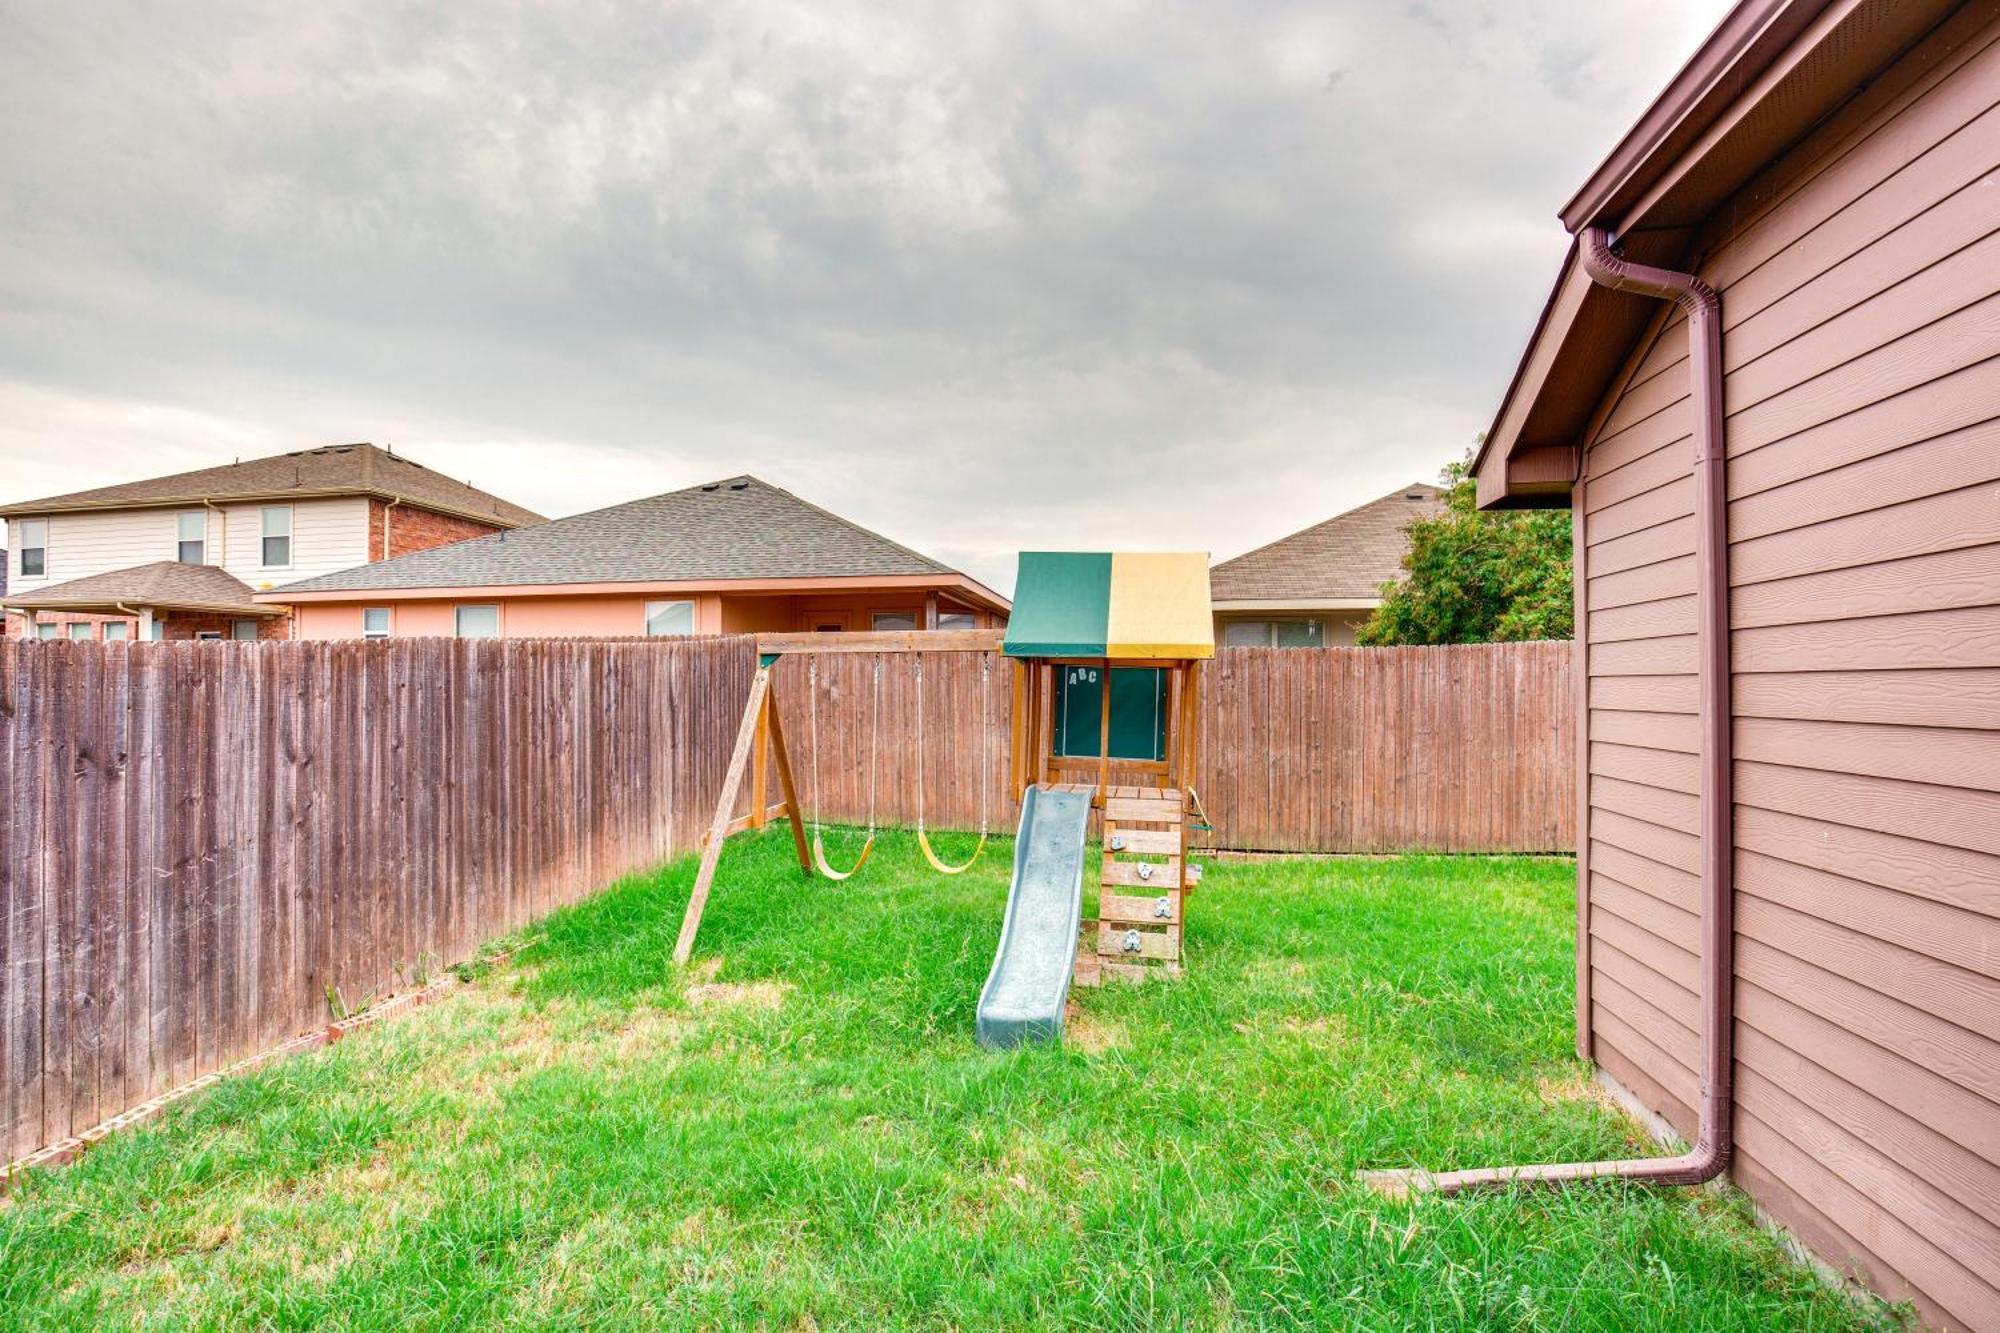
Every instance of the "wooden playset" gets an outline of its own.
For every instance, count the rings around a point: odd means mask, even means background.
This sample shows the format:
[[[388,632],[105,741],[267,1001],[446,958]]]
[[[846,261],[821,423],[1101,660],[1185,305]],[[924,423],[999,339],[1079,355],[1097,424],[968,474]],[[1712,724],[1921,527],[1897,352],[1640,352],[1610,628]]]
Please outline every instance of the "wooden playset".
[[[1185,899],[1200,877],[1188,857],[1189,830],[1202,820],[1192,786],[1200,671],[1214,650],[1205,553],[1022,553],[1012,616],[1007,631],[760,635],[758,664],[675,950],[676,963],[688,961],[726,836],[781,816],[788,819],[801,872],[838,882],[861,871],[875,849],[882,663],[872,673],[867,830],[853,864],[841,870],[830,858],[819,817],[818,654],[915,654],[918,847],[938,873],[959,874],[975,863],[987,841],[985,787],[981,788],[979,842],[956,866],[937,856],[924,821],[923,654],[938,652],[1002,653],[1014,666],[1009,788],[1021,808],[1014,872],[1000,947],[980,1007],[980,1038],[991,1046],[1058,1037],[1068,985],[1180,974]],[[802,807],[773,691],[772,670],[787,654],[808,654],[812,810]],[[1094,821],[1102,838],[1099,917],[1080,921],[1083,844]],[[752,784],[749,815],[733,817],[746,771]],[[767,805],[769,777],[775,772],[782,800]],[[982,785],[994,756],[981,752]]]

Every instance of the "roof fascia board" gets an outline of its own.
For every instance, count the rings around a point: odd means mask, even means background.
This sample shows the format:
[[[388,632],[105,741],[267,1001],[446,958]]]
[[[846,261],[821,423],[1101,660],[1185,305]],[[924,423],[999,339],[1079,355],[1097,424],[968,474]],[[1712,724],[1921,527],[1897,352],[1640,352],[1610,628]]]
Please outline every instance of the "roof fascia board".
[[[1281,611],[1327,611],[1372,610],[1383,604],[1381,597],[1365,598],[1292,598],[1219,600],[1212,603],[1212,609],[1218,613]]]
[[[485,597],[513,599],[656,593],[689,594],[789,595],[874,590],[934,590],[949,592],[992,610],[1009,611],[1011,602],[966,575],[892,575],[773,579],[724,579],[534,584],[438,585],[391,588],[361,588],[258,591],[257,601],[274,604],[428,600],[462,600]]]
[[[1506,491],[1504,459],[1512,452],[1527,415],[1554,366],[1561,346],[1595,285],[1575,262],[1576,253],[1573,245],[1532,338],[1522,356],[1498,414],[1479,451],[1474,464],[1477,501],[1482,507],[1500,499]]]
[[[1669,148],[1677,136],[1702,133],[1702,119],[1724,113],[1736,99],[1745,79],[1754,78],[1827,8],[1833,0],[1749,0],[1733,8],[1559,214],[1566,230],[1574,234],[1596,221],[1622,195],[1631,192],[1646,175],[1687,155]],[[1673,157],[1664,163],[1660,156],[1669,151]]]

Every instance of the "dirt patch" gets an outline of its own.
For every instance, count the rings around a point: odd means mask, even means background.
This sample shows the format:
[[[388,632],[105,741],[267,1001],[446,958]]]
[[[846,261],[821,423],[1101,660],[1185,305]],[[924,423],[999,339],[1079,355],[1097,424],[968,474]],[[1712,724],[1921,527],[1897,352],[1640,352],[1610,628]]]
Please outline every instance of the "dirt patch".
[[[744,983],[709,983],[693,986],[686,993],[687,1003],[696,1008],[751,1008],[773,1010],[780,1008],[793,988],[789,983],[759,981]]]
[[[1072,1000],[1065,1009],[1064,1038],[1066,1043],[1087,1054],[1094,1055],[1129,1046],[1129,1037],[1123,1024],[1091,1014]]]
[[[1604,1087],[1586,1070],[1578,1070],[1559,1077],[1544,1077],[1538,1080],[1537,1089],[1543,1100],[1552,1104],[1591,1103],[1623,1116],[1623,1110],[1611,1097]]]

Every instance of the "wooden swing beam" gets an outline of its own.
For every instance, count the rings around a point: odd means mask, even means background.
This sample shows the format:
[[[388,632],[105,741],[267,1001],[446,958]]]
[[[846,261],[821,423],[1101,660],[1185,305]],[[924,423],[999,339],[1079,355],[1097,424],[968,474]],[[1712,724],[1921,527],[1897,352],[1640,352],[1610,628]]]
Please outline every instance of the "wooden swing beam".
[[[1004,630],[896,631],[848,633],[769,633],[755,636],[759,661],[712,819],[705,837],[697,875],[675,945],[673,959],[678,966],[689,961],[724,843],[730,834],[748,828],[761,828],[773,813],[781,812],[789,818],[800,868],[809,878],[814,870],[770,675],[777,659],[787,653],[865,653],[936,651],[995,652],[1004,644]],[[753,768],[751,813],[740,820],[732,817],[746,768]],[[782,800],[777,807],[767,808],[767,766],[776,768]]]

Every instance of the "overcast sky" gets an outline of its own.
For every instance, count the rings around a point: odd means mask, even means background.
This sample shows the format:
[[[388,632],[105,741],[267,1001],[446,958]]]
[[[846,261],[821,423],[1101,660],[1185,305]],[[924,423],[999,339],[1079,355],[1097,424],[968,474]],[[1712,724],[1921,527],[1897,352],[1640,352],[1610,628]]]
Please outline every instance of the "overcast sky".
[[[335,441],[370,439],[553,516],[749,471],[1005,587],[1021,547],[1198,548],[1229,556],[1436,471],[1487,425],[1566,244],[1553,214],[1727,8],[1721,0],[1319,0],[1315,3],[717,3],[136,3],[0,0],[0,494],[9,501]]]

